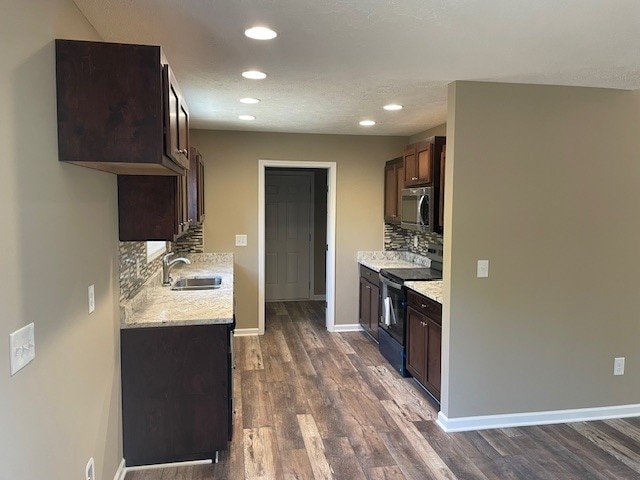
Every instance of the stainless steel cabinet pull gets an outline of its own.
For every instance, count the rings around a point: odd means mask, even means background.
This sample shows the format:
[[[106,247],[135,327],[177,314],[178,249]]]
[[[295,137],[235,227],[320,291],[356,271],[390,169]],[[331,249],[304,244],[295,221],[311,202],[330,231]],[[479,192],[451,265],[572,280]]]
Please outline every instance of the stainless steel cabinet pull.
[[[424,304],[422,302],[421,304],[421,308],[425,308],[428,306]]]
[[[187,149],[179,149],[178,152],[186,156],[188,155],[188,153]]]
[[[416,177],[412,177],[413,182],[414,181],[419,179]]]

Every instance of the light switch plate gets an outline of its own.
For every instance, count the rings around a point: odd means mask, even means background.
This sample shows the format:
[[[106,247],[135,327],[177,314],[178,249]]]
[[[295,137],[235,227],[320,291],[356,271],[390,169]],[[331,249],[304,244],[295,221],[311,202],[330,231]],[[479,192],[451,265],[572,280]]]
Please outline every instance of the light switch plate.
[[[93,284],[88,287],[88,311],[90,315],[95,309],[95,289]]]
[[[625,363],[625,357],[618,357],[614,358],[614,375],[624,375]]]
[[[235,245],[238,246],[247,246],[247,235],[245,234],[239,234],[235,236]]]
[[[477,263],[477,278],[487,278],[489,275],[489,261],[487,260],[478,260]]]
[[[35,358],[35,352],[34,323],[30,323],[30,324],[10,334],[10,360],[11,376],[15,375],[20,370],[23,368]]]

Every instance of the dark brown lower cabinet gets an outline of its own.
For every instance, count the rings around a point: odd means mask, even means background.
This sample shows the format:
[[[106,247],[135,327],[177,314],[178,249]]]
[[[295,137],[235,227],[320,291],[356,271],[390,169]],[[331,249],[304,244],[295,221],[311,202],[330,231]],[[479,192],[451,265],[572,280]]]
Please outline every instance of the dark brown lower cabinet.
[[[441,378],[442,310],[441,304],[409,290],[408,295],[407,326],[407,369],[413,376],[428,392],[436,401],[440,401]]]
[[[379,281],[378,277],[378,273],[360,264],[359,322],[367,334],[377,342],[378,340],[378,329],[380,314],[380,306],[381,302]]]
[[[216,458],[216,452],[227,448],[232,434],[232,400],[231,369],[232,365],[231,330],[229,324],[168,327],[134,328],[121,330],[121,347],[123,426],[123,449],[127,466],[132,466]]]

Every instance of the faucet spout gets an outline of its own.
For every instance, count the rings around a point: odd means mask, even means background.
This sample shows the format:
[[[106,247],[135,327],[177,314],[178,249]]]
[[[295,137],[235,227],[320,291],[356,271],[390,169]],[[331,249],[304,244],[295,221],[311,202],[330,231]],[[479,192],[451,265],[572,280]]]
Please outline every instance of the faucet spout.
[[[170,274],[171,270],[179,263],[183,263],[188,265],[192,263],[190,260],[184,257],[180,257],[170,260],[168,259],[175,254],[172,251],[163,257],[163,286],[170,286],[172,281]]]

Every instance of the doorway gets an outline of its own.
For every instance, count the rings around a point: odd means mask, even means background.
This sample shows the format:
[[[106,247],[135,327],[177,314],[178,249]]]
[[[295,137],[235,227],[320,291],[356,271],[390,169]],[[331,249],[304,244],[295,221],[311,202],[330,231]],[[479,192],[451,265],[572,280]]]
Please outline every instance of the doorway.
[[[326,199],[326,234],[323,238],[312,241],[315,249],[326,248],[326,262],[323,268],[327,272],[324,276],[326,301],[326,329],[334,332],[335,314],[335,238],[336,162],[308,162],[259,160],[259,173],[258,210],[259,214],[258,237],[258,316],[258,334],[264,334],[265,324],[265,305],[266,291],[279,282],[272,272],[280,272],[285,284],[275,287],[276,295],[287,295],[300,296],[300,282],[292,282],[296,285],[287,293],[287,277],[296,279],[305,273],[299,269],[301,258],[296,252],[288,257],[286,251],[274,251],[271,247],[267,248],[266,236],[278,235],[282,240],[282,233],[277,233],[272,230],[272,226],[267,227],[267,217],[280,218],[286,228],[286,221],[283,217],[284,209],[277,213],[273,195],[279,195],[267,181],[272,171],[282,174],[287,170],[291,176],[301,175],[309,177],[314,170],[321,169],[326,175],[327,194]],[[322,272],[314,272],[314,261],[309,261],[310,272],[306,274],[308,283],[311,277],[311,288],[315,285]],[[283,186],[292,184],[281,178],[276,183],[281,182]],[[279,267],[266,269],[266,262],[271,262],[271,266],[279,265]],[[311,289],[307,298],[318,298]],[[271,290],[269,297],[275,298]],[[267,280],[267,271],[271,272]],[[285,175],[275,175],[279,178]]]
[[[280,301],[309,300],[312,293],[311,276],[314,264],[314,203],[315,191],[314,187],[315,171],[305,170],[294,170],[270,167],[266,170],[265,177],[265,302]]]

